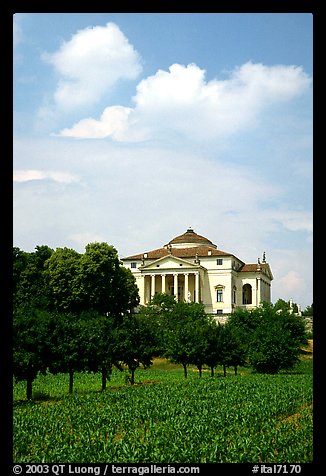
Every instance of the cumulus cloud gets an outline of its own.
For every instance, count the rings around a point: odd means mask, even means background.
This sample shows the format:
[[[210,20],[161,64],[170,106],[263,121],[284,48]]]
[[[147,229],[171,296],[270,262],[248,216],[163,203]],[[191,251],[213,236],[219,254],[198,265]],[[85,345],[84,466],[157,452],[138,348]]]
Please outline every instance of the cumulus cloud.
[[[205,71],[193,63],[186,66],[174,64],[166,71],[160,70],[154,75],[142,80],[137,86],[133,109],[120,106],[108,107],[99,119],[89,119],[80,121],[71,128],[64,129],[60,134],[66,136],[84,138],[110,137],[114,140],[125,141],[147,139],[164,131],[173,131],[199,140],[219,137],[235,133],[253,125],[260,118],[260,113],[272,104],[278,104],[292,99],[306,90],[311,83],[311,79],[299,66],[268,66],[249,62],[233,70],[227,79],[205,81]]]
[[[99,120],[91,118],[83,119],[70,128],[63,129],[59,135],[66,137],[82,138],[83,139],[88,138],[92,139],[99,138],[104,138],[109,136],[116,141],[140,141],[145,139],[148,135],[145,129],[141,129],[136,126],[133,129],[132,122],[132,117],[134,113],[133,109],[120,106],[113,106],[105,108]],[[125,133],[128,129],[128,134]]]
[[[63,43],[57,52],[51,53],[43,53],[43,59],[53,65],[60,78],[54,96],[55,103],[61,109],[67,111],[83,106],[87,106],[97,103],[106,92],[120,79],[136,79],[142,69],[139,55],[116,24],[110,22],[103,26],[90,27],[79,31],[68,41]]]
[[[14,182],[27,182],[37,180],[51,179],[56,182],[65,183],[67,184],[78,181],[78,178],[74,175],[66,172],[54,171],[29,170],[28,170],[18,170],[14,171],[13,178]]]

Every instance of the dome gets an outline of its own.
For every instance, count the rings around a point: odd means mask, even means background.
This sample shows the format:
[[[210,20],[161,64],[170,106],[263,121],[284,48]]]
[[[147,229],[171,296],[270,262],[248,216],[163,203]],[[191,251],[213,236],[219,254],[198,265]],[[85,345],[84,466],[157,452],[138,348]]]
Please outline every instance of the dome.
[[[194,232],[193,228],[188,228],[186,232],[172,239],[165,247],[180,248],[194,247],[203,246],[208,246],[212,247],[216,249],[218,247],[213,244],[210,240]]]

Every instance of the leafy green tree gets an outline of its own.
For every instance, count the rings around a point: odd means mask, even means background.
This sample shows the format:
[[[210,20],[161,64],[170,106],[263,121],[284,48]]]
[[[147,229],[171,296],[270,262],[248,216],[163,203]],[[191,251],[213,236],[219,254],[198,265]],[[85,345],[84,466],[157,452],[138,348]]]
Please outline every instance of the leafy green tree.
[[[173,362],[183,365],[185,379],[187,376],[187,366],[190,364],[196,364],[200,370],[204,361],[207,344],[202,328],[206,323],[206,316],[203,305],[198,303],[193,303],[177,302],[171,312],[167,315],[165,339],[166,356]]]
[[[229,316],[227,323],[229,328],[232,328],[237,335],[237,339],[238,338],[242,344],[245,355],[248,356],[249,351],[251,347],[251,342],[254,334],[257,328],[260,323],[261,319],[260,313],[258,309],[249,310],[243,309],[237,309],[234,313]]]
[[[211,323],[206,314],[201,316],[198,314],[198,318],[193,322],[193,326],[192,331],[194,335],[192,339],[194,346],[192,355],[190,363],[196,365],[199,373],[199,377],[203,376],[202,375],[202,371],[204,364],[207,364],[207,356],[209,348],[209,337],[211,333],[212,329]]]
[[[131,374],[130,384],[134,384],[134,377],[136,369],[142,364],[144,368],[148,368],[152,364],[152,360],[156,347],[157,347],[156,334],[151,321],[141,314],[125,314],[122,319],[121,323],[118,327],[118,341],[120,357],[120,360],[126,364]]]
[[[234,326],[227,323],[220,327],[218,348],[220,352],[219,361],[223,366],[224,377],[226,374],[226,368],[233,365],[234,369],[235,375],[237,375],[237,370],[238,366],[246,364],[246,346],[242,344],[241,337],[241,333]]]
[[[35,251],[31,253],[24,252],[15,247],[13,251],[13,267],[14,289],[14,305],[17,306],[29,304],[31,307],[42,309],[49,309],[51,302],[51,298],[50,291],[44,272],[46,262],[51,257],[53,250],[45,245],[40,246],[36,246]]]
[[[124,266],[120,266],[120,270],[119,277],[120,275],[119,284],[117,290],[122,300],[121,308],[126,310],[119,312],[132,312],[139,304],[140,300],[138,287],[136,283],[136,279],[130,269],[125,268]]]
[[[121,369],[119,359],[121,358],[118,339],[118,332],[115,323],[114,317],[110,315],[106,316],[102,315],[95,311],[86,311],[81,314],[80,325],[81,323],[81,336],[83,343],[83,358],[85,362],[85,366],[86,370],[94,372],[100,372],[102,376],[102,391],[106,390],[106,385],[111,376],[113,365]]]
[[[28,264],[29,253],[26,252],[22,250],[18,247],[13,247],[13,287],[14,297],[20,281],[21,275],[26,268]]]
[[[154,355],[165,355],[165,339],[166,331],[168,327],[169,323],[169,316],[173,309],[176,304],[175,296],[164,293],[157,293],[146,306],[141,306],[139,313],[146,319],[151,322],[151,326],[155,335],[156,348],[154,350]]]
[[[102,243],[92,243],[87,245],[85,253],[82,255],[80,260],[77,279],[80,299],[83,303],[83,309],[95,310],[103,314],[107,313],[117,316],[125,312],[130,311],[139,304],[139,299],[138,288],[136,284],[135,279],[130,270],[122,267],[115,248],[104,242]]]
[[[75,372],[85,370],[87,362],[86,358],[85,341],[85,335],[82,331],[83,326],[83,322],[79,314],[57,312],[53,317],[53,331],[51,337],[49,371],[54,374],[61,373],[69,373],[69,393],[73,393],[74,375]]]
[[[79,254],[75,250],[67,248],[58,248],[47,262],[47,279],[52,292],[54,305],[57,310],[68,312],[96,311],[102,314],[113,314],[117,316],[132,309],[138,305],[139,301],[138,289],[135,279],[130,270],[122,267],[115,248],[105,243],[91,243],[86,246],[85,254]]]
[[[291,369],[298,361],[301,347],[306,341],[304,320],[301,316],[291,313],[287,309],[283,309],[270,303],[264,303],[261,307],[251,310],[238,310],[232,315],[228,321],[228,325],[236,327],[238,339],[243,343],[250,363],[257,372],[271,373],[275,373],[283,369]]]
[[[210,367],[211,371],[211,376],[214,377],[214,371],[215,367],[221,363],[221,349],[220,345],[221,341],[220,336],[222,325],[216,321],[212,316],[209,320],[209,329],[206,337],[207,341],[207,347],[205,355],[205,363]]]
[[[53,305],[56,310],[66,312],[73,312],[81,309],[81,299],[79,293],[79,284],[77,280],[81,255],[73,249],[65,247],[56,249],[46,263],[46,273],[47,281],[51,290],[51,293]]]
[[[32,399],[32,385],[39,372],[45,374],[49,363],[49,336],[51,332],[51,319],[50,315],[47,311],[35,309],[27,305],[22,307],[22,305],[14,310],[13,321],[13,373],[16,380],[19,381],[26,380],[26,395],[27,399]]]

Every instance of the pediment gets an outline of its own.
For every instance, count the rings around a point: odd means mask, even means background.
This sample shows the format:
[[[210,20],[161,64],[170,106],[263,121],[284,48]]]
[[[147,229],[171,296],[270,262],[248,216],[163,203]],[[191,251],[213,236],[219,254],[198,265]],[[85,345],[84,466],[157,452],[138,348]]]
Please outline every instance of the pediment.
[[[268,264],[266,264],[264,269],[264,273],[268,276],[270,280],[273,280],[273,275],[270,268]]]
[[[204,267],[199,265],[178,257],[172,255],[168,255],[160,258],[146,265],[139,268],[141,270],[151,270],[155,269],[166,270],[174,269],[178,268],[178,269],[182,268],[191,269],[197,270]]]

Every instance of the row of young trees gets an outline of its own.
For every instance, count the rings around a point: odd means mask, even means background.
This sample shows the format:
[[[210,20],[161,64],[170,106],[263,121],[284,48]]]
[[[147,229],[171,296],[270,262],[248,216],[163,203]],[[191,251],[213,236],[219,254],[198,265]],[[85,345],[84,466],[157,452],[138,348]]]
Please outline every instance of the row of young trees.
[[[161,353],[173,361],[183,365],[185,377],[187,374],[187,365],[192,364],[197,366],[201,377],[201,371],[204,365],[210,367],[212,377],[216,366],[222,365],[225,376],[227,367],[232,366],[236,375],[238,366],[250,364],[257,372],[270,373],[275,373],[283,369],[291,369],[298,362],[302,345],[307,343],[304,319],[286,310],[282,310],[270,303],[263,303],[261,307],[249,311],[239,309],[229,316],[225,324],[218,323],[214,317],[206,314],[203,305],[194,303],[175,302],[174,297],[162,294],[158,294],[153,298],[152,302],[141,310],[146,322],[153,321],[158,331],[157,341],[162,344]]]
[[[134,382],[135,371],[141,365],[147,367],[151,365],[153,356],[164,356],[182,365],[186,378],[188,364],[197,365],[200,377],[204,364],[210,367],[212,376],[217,365],[222,365],[225,373],[228,366],[233,366],[236,374],[238,365],[250,364],[259,372],[275,373],[281,369],[289,369],[297,362],[301,346],[305,341],[305,327],[302,319],[270,304],[251,311],[238,311],[231,315],[226,325],[219,325],[213,317],[206,315],[202,304],[178,302],[171,295],[157,294],[148,306],[143,306],[137,314],[131,312],[139,302],[138,289],[131,271],[122,267],[115,249],[104,242],[87,245],[84,255],[67,248],[54,251],[45,246],[37,247],[35,253],[26,253],[14,247],[14,338],[13,369],[16,380],[27,380],[27,398],[32,398],[32,383],[39,372],[69,373],[69,392],[73,391],[74,372],[79,371],[102,372],[102,391],[106,388],[113,366],[121,368],[124,363],[131,373],[130,382]]]
[[[34,252],[29,253],[13,247],[13,301],[14,307],[13,330],[13,367],[15,379],[27,381],[27,397],[31,398],[33,381],[39,372],[70,372],[70,392],[73,387],[73,375],[76,370],[90,369],[97,372],[100,358],[94,358],[108,352],[100,347],[103,343],[111,352],[111,330],[126,321],[126,317],[139,303],[138,289],[131,271],[122,266],[115,248],[105,243],[92,243],[86,246],[85,253],[81,254],[70,248],[57,248],[55,251],[46,245],[36,247]],[[106,367],[103,359],[102,376],[105,383],[111,364]]]

